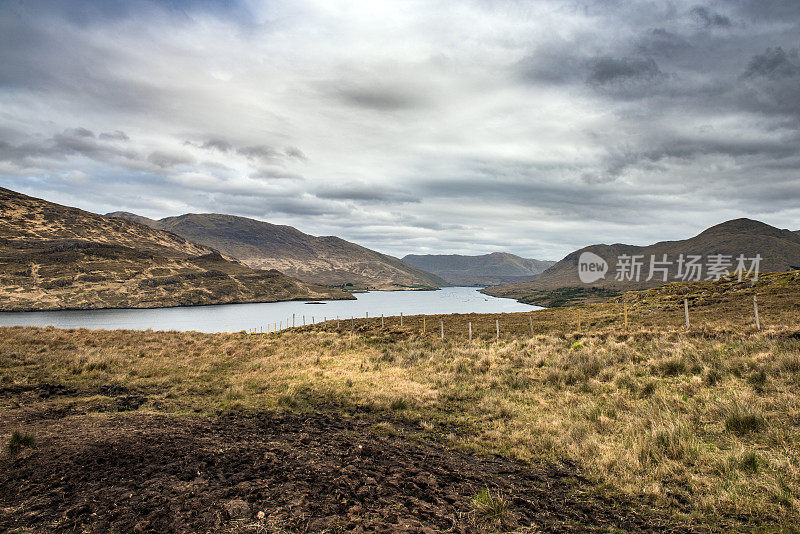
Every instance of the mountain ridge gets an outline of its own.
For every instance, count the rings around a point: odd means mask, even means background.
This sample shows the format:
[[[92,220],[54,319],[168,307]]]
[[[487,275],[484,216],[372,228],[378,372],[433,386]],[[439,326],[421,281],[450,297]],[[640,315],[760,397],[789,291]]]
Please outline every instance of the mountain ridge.
[[[737,218],[714,225],[687,239],[656,242],[650,245],[641,246],[618,243],[589,245],[570,253],[530,282],[500,285],[485,289],[485,293],[495,296],[514,298],[523,302],[548,306],[565,304],[580,300],[599,300],[624,291],[656,287],[677,280],[678,270],[677,260],[680,255],[701,255],[704,263],[709,256],[719,254],[731,256],[732,269],[736,269],[736,257],[742,253],[746,258],[752,258],[759,254],[762,258],[759,267],[760,272],[781,272],[800,268],[800,232],[777,228],[762,222],[746,218]],[[668,267],[668,278],[665,283],[662,278],[641,281],[615,280],[615,269],[619,256],[643,255],[642,278],[647,278],[650,256],[663,260],[664,253],[673,264]],[[578,275],[578,259],[583,252],[591,252],[604,259],[609,267],[605,278],[589,284],[582,284]],[[707,276],[704,269],[702,276]]]
[[[194,243],[175,234],[123,219],[109,217],[54,203],[0,187],[0,310],[11,311],[37,310],[117,308],[144,308],[305,299],[347,299],[353,296],[343,292],[295,280],[276,271],[259,271],[225,258],[215,249]]]
[[[149,226],[174,233],[195,242],[210,246],[252,268],[263,269],[274,269],[307,282],[336,286],[348,285],[363,288],[387,290],[435,288],[447,284],[443,279],[406,263],[399,259],[367,248],[335,236],[314,236],[287,225],[278,225],[245,217],[213,213],[201,214],[187,214],[154,220],[126,212],[112,212],[107,216],[142,221]]]
[[[461,255],[457,254],[441,255],[430,254],[426,255],[408,254],[401,259],[405,262],[432,273],[455,285],[466,285],[470,286],[493,285],[511,282],[519,282],[532,280],[555,262],[525,258],[506,252],[495,252],[484,255]]]

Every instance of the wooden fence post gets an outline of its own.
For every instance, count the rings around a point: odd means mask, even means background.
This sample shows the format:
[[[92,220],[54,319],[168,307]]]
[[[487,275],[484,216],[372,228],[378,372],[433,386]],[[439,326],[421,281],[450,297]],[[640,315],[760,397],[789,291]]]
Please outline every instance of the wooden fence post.
[[[384,326],[384,314],[381,314],[381,328],[385,327]]]
[[[422,330],[423,336],[426,332],[426,317],[423,313],[422,319],[423,317],[423,326]]]
[[[470,322],[468,324],[469,338],[470,342],[472,339],[472,323]]]
[[[684,299],[685,324],[686,328],[689,328],[690,326],[689,314],[688,307],[688,299]]]
[[[440,326],[441,338],[443,341],[444,337],[444,333],[443,320],[440,320]]]
[[[295,314],[293,314],[292,317],[292,327],[295,327]]]
[[[581,333],[581,313],[579,308],[577,311],[577,332],[580,333]]]
[[[758,310],[757,299],[755,293],[753,296],[753,301],[754,311],[756,326],[757,329],[760,330],[760,323]]]
[[[400,312],[400,326],[403,326],[403,314],[404,313]]]
[[[500,330],[499,327],[499,319],[496,319],[496,339],[500,340],[499,339]]]

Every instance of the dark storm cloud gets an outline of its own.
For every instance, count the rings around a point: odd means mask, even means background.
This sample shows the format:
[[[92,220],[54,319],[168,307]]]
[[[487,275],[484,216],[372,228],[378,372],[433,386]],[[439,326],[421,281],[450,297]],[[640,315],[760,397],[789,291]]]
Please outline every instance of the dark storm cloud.
[[[762,54],[758,54],[753,57],[748,64],[743,76],[745,78],[763,77],[775,80],[800,76],[800,64],[797,49],[794,49],[787,53],[779,46],[775,48],[769,48]]]
[[[740,78],[744,83],[740,104],[743,108],[770,115],[786,117],[794,117],[794,128],[800,128],[800,62],[796,48],[787,53],[783,48],[779,47],[768,48],[765,52],[752,57]]]
[[[703,6],[697,6],[691,9],[691,14],[695,20],[703,26],[707,28],[715,26],[720,27],[730,27],[732,23],[729,17],[719,13],[713,12],[707,7]]]
[[[688,39],[680,35],[662,28],[653,28],[646,31],[644,35],[638,39],[635,45],[637,51],[643,55],[668,58],[672,58],[691,51],[692,45]]]

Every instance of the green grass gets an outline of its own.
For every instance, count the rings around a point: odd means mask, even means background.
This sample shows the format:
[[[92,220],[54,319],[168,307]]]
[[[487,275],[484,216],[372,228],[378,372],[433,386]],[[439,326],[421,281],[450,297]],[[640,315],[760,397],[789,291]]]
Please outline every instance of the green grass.
[[[34,448],[36,445],[35,437],[31,434],[18,431],[14,431],[10,437],[7,445],[7,449],[10,455],[14,456],[26,448]]]
[[[481,520],[502,524],[508,512],[508,504],[502,495],[494,493],[487,489],[483,489],[471,499],[472,509]]]

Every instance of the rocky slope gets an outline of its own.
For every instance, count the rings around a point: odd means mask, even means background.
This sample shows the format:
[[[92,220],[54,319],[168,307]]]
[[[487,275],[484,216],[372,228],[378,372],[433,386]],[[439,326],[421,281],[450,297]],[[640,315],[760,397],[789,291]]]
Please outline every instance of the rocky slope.
[[[353,298],[342,291],[308,284],[274,271],[256,270],[224,258],[214,249],[194,243],[174,234],[122,219],[103,216],[53,203],[0,188],[0,311],[33,310],[158,307],[246,302],[264,302],[299,299],[330,299]]]
[[[329,285],[349,285],[354,287],[387,290],[430,288],[446,285],[444,280],[395,258],[366,248],[334,236],[316,237],[302,232],[291,226],[279,225],[242,217],[218,214],[191,214],[155,220],[124,212],[113,212],[109,216],[142,222],[154,228],[165,230],[210,247],[253,268],[274,269],[307,282]]]

